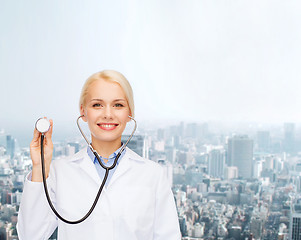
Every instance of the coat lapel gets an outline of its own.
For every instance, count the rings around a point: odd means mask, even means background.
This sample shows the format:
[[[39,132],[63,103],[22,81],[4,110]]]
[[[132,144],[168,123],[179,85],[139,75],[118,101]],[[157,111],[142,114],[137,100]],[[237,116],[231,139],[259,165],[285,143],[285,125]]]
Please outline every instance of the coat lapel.
[[[128,148],[126,148],[126,152],[122,159],[121,159],[119,164],[108,185],[108,187],[111,185],[122,176],[127,173],[129,172],[132,167],[133,162],[131,161],[144,161],[144,159]]]
[[[127,152],[123,157],[119,163],[119,164],[112,177],[108,185],[108,187],[114,183],[118,178],[126,173],[131,167],[131,163],[128,157]]]
[[[73,158],[72,161],[78,164],[78,165],[85,173],[86,174],[94,180],[97,185],[101,184],[101,180],[94,165],[94,164],[87,153],[87,149],[83,149],[80,153],[77,158]]]
[[[97,185],[101,184],[102,178],[101,180],[94,165],[92,161],[87,153],[87,149],[82,149],[77,155],[76,153],[76,157],[72,158],[72,161],[76,163],[90,178],[92,178]],[[128,172],[132,166],[133,161],[144,161],[144,159],[128,148],[126,148],[126,152],[120,161],[120,162],[108,185],[108,187],[116,181],[120,177]]]

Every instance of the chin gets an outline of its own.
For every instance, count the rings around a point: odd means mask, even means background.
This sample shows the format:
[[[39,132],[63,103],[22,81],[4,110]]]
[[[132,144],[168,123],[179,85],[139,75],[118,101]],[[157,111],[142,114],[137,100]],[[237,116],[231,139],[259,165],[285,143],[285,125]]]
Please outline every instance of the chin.
[[[121,141],[121,136],[105,136],[105,134],[100,135],[102,136],[95,136],[94,134],[94,140],[102,142],[110,142]]]

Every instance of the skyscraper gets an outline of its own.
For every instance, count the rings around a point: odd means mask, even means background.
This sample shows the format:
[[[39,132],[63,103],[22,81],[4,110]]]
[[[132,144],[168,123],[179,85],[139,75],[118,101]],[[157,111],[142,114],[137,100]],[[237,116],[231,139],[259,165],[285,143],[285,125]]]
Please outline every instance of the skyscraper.
[[[208,166],[208,174],[213,177],[223,177],[224,173],[225,163],[225,150],[215,149],[209,153]]]
[[[242,136],[235,136],[231,138],[229,138],[228,143],[228,165],[231,166],[236,166],[238,169],[238,176],[240,177],[247,178],[251,178],[252,176],[252,172],[253,150],[253,140],[249,138],[249,137],[245,135],[240,135]]]
[[[283,146],[283,150],[288,153],[293,154],[295,150],[295,124],[293,123],[285,123],[284,126],[284,135]]]
[[[7,135],[6,138],[6,147],[7,155],[9,155],[11,159],[14,157],[15,149],[15,141],[14,137],[13,139],[11,135]]]
[[[294,204],[291,208],[290,225],[290,235],[289,239],[292,240],[301,240],[301,205],[299,204]]]
[[[269,152],[270,150],[270,135],[269,131],[258,131],[257,134],[257,140],[258,150],[261,152]]]
[[[139,155],[143,157],[147,157],[146,150],[145,137],[141,135],[134,135],[131,140],[128,144],[127,146]],[[124,144],[128,139],[129,135],[123,135],[121,140]]]

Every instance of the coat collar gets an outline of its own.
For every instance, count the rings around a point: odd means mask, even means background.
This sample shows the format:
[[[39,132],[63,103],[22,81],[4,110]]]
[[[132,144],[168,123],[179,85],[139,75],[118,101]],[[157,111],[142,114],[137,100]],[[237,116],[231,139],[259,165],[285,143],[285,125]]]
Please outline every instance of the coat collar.
[[[102,180],[99,176],[96,169],[87,152],[86,148],[84,148],[68,160],[75,163],[89,176],[99,185],[100,184]],[[119,165],[111,179],[109,183],[108,187],[114,182],[121,176],[127,172],[132,166],[132,164],[136,161],[140,162],[144,162],[146,160],[127,147],[126,152],[120,161]]]

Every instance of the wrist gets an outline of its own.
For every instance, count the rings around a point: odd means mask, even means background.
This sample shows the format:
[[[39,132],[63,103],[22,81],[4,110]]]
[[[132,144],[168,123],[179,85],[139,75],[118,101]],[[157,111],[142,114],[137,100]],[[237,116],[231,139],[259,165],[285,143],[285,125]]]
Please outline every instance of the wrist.
[[[43,180],[42,172],[42,168],[41,165],[39,166],[33,166],[32,169],[32,181],[35,182],[42,182]],[[46,166],[45,173],[45,178],[47,178],[49,173],[49,171],[47,167]]]

